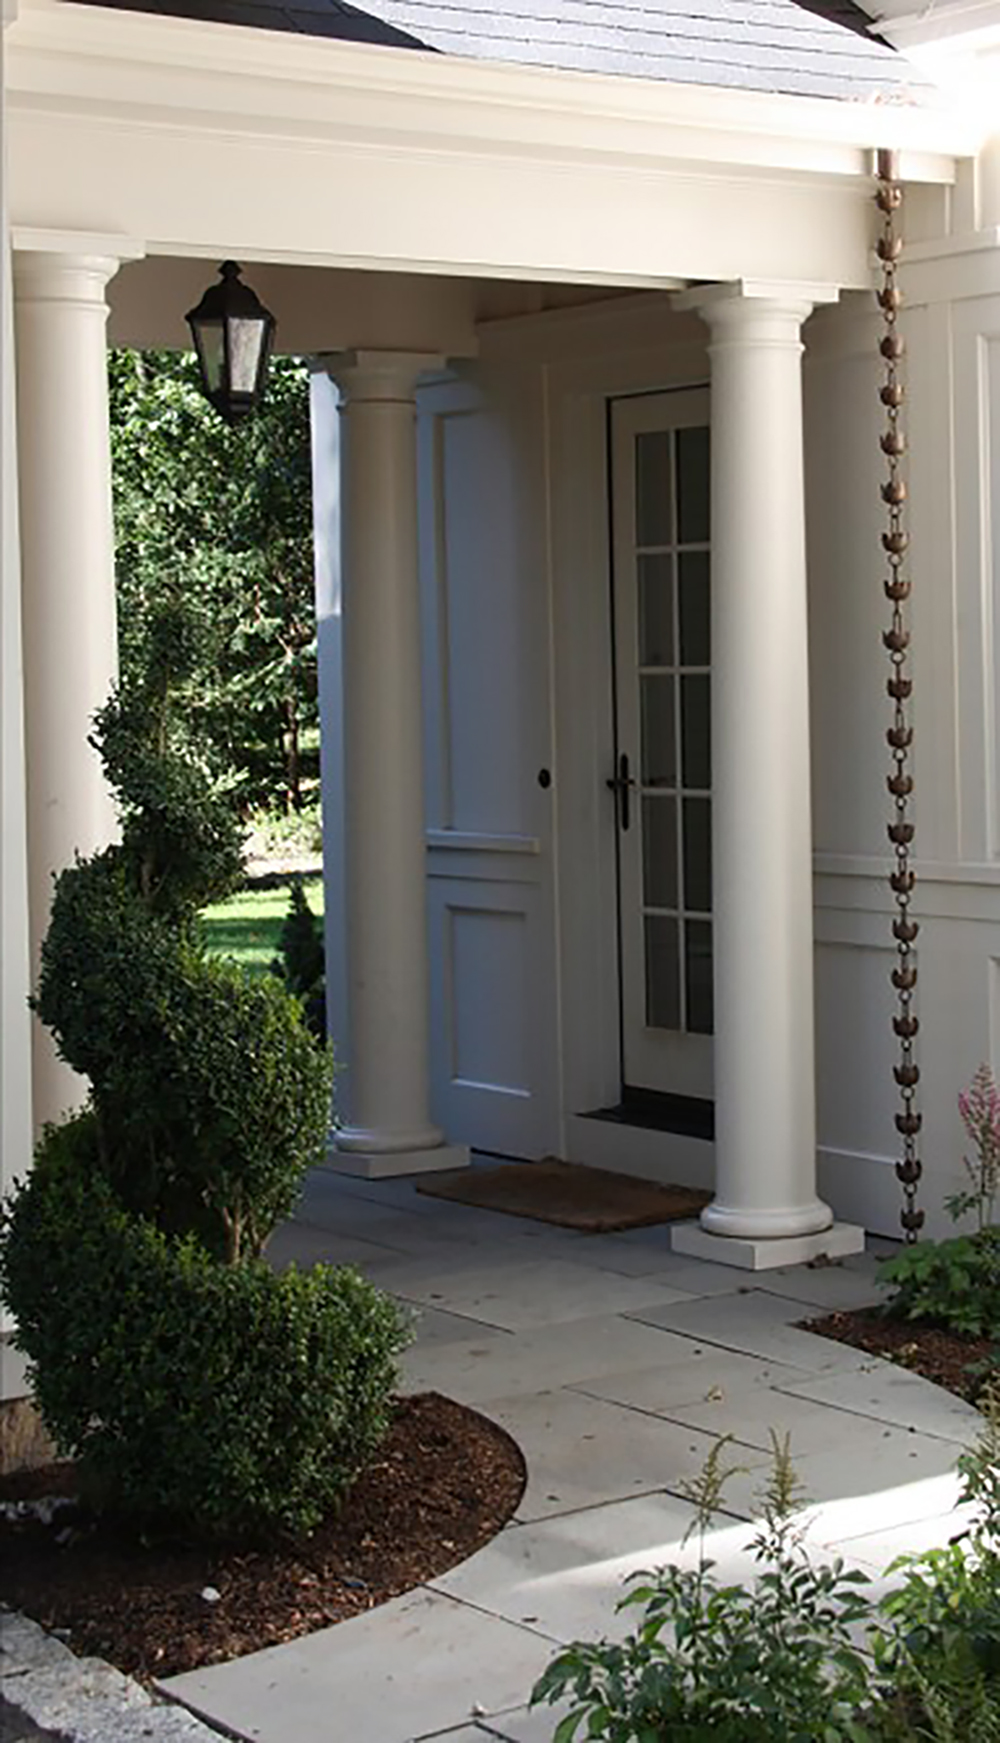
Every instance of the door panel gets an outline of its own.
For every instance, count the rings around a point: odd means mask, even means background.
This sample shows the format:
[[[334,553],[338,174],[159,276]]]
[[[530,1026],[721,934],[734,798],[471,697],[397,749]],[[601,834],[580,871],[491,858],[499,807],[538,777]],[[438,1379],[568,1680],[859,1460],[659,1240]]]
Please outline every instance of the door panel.
[[[616,765],[614,786],[618,828],[623,1080],[625,1086],[698,1097],[712,1094],[711,746],[711,664],[709,510],[709,418],[707,389],[615,400],[611,408],[612,560],[616,706]]]
[[[467,378],[429,385],[419,393],[420,516],[427,780],[432,1110],[451,1140],[524,1158],[544,1155],[558,1147],[556,987],[549,684],[548,602],[545,582],[544,511],[535,496],[545,475],[540,392],[535,376],[508,371],[500,379],[474,369]]]

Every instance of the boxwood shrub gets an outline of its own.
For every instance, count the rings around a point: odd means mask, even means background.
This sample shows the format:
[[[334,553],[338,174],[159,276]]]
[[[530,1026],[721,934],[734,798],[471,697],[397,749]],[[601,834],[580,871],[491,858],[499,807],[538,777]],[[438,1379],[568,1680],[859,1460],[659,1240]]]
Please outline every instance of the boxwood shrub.
[[[123,1208],[99,1160],[97,1123],[89,1112],[46,1132],[32,1172],[14,1195],[0,1222],[0,1290],[18,1319],[18,1342],[28,1355],[40,1410],[62,1453],[77,1459],[94,1500],[145,1524],[182,1525],[215,1536],[252,1538],[278,1531],[307,1532],[334,1506],[386,1430],[398,1353],[407,1340],[407,1326],[398,1306],[351,1269],[324,1267],[276,1275],[262,1259],[223,1266],[193,1237],[176,1238]]]

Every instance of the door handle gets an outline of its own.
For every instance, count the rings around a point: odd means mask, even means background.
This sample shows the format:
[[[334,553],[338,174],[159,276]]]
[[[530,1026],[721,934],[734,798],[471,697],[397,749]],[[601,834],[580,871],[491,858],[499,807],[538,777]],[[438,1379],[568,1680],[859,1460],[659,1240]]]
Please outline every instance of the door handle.
[[[624,832],[630,828],[630,792],[638,785],[630,775],[629,756],[623,752],[618,759],[618,773],[606,781],[607,787],[616,794],[618,805],[618,819],[620,828]]]

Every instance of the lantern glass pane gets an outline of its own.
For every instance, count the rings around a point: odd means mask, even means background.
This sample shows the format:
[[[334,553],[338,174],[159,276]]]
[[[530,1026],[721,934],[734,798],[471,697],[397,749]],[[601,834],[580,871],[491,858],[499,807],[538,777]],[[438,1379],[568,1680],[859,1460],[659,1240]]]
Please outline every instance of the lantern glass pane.
[[[264,322],[256,319],[230,318],[228,322],[229,346],[230,392],[234,395],[252,395],[256,386],[265,332]]]
[[[195,337],[203,378],[210,393],[218,391],[222,384],[224,359],[223,326],[221,322],[199,321],[195,328]]]

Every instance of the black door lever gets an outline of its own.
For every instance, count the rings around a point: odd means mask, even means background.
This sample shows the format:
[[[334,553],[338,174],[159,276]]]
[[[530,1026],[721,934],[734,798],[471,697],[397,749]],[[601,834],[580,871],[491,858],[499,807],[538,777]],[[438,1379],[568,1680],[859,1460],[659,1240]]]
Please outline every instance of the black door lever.
[[[618,759],[618,775],[607,779],[606,786],[616,794],[618,802],[618,820],[621,831],[627,831],[630,826],[630,791],[636,786],[636,782],[631,778],[629,756],[623,752]]]

